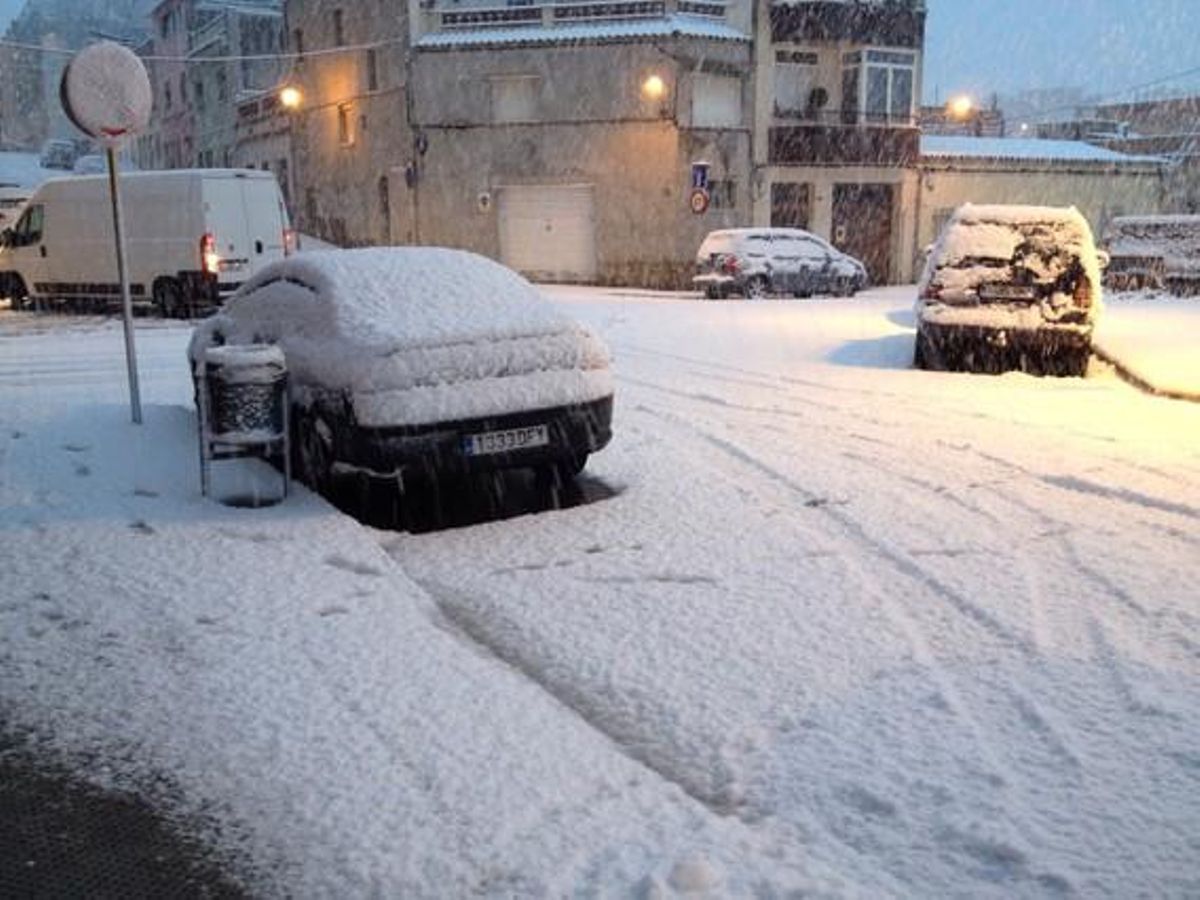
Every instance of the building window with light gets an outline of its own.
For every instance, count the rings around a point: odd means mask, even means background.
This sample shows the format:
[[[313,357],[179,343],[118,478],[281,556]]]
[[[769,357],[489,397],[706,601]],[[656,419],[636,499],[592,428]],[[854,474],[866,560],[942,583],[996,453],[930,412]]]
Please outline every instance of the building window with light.
[[[844,124],[911,124],[914,112],[916,53],[903,51],[868,49],[845,54],[843,58],[843,89],[842,116]]]

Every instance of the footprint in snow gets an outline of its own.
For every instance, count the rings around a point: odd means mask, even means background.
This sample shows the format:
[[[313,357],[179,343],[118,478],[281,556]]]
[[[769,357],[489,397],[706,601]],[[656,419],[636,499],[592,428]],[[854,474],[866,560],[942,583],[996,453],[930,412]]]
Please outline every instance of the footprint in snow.
[[[72,453],[80,453],[85,452],[91,449],[91,446],[86,444],[67,443],[60,446],[65,451]]]
[[[362,576],[381,577],[384,573],[374,566],[348,559],[340,554],[334,554],[325,558],[324,562],[329,566]]]
[[[18,430],[13,430],[11,433],[11,438],[14,440],[18,440],[24,437],[24,433]]]
[[[329,617],[337,615],[345,615],[349,614],[349,609],[337,605],[324,607],[318,610],[317,614],[322,617]]]
[[[89,466],[82,464],[75,464],[74,471],[77,477],[86,477],[90,475],[92,470]]]
[[[152,535],[157,533],[153,527],[143,520],[137,520],[129,524],[130,529],[139,533],[147,535]]]
[[[138,487],[132,492],[134,497],[151,498],[155,498],[159,497],[159,493],[149,488]]]

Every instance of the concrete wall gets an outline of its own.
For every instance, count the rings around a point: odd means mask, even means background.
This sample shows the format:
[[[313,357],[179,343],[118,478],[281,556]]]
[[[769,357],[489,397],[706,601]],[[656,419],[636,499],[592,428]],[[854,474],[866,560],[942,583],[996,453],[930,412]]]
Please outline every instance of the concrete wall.
[[[667,47],[644,44],[418,53],[413,80],[414,126],[428,138],[428,152],[421,159],[420,177],[404,205],[422,242],[464,247],[493,256],[499,256],[497,205],[481,212],[478,195],[518,184],[590,184],[594,190],[596,250],[600,282],[675,287],[689,285],[695,252],[707,231],[749,223],[750,95],[747,44],[675,41]],[[740,77],[743,85],[743,120],[740,128],[691,129],[693,75],[698,72]],[[527,124],[492,124],[492,83],[513,75],[535,80],[536,113]],[[691,162],[702,159],[712,163],[711,179],[734,181],[735,205],[696,216],[689,209]],[[663,99],[647,99],[641,90],[644,80],[656,74],[668,85]]]
[[[967,163],[952,167],[941,164],[928,164],[922,168],[918,181],[918,235],[909,253],[916,255],[937,237],[937,226],[962,203],[995,203],[1064,206],[1076,206],[1087,219],[1099,239],[1110,218],[1120,215],[1158,213],[1162,207],[1165,170],[1157,166],[1131,165],[1118,167],[1102,166],[1091,169],[1013,164],[980,165]]]

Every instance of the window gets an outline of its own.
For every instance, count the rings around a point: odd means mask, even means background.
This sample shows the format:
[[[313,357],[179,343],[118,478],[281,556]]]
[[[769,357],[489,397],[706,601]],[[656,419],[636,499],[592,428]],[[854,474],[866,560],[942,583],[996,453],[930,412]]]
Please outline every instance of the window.
[[[345,42],[344,25],[344,17],[342,9],[336,9],[332,11],[333,22],[334,42],[335,46],[344,46]]]
[[[42,240],[44,215],[44,207],[40,204],[28,208],[14,228],[14,246],[28,246],[36,243]]]
[[[694,127],[725,128],[739,128],[743,122],[742,93],[742,81],[735,77],[698,74],[693,77],[693,94],[692,123]]]
[[[366,90],[372,92],[378,90],[378,81],[377,52],[373,48],[366,51],[365,63],[366,83]]]
[[[181,74],[179,78],[179,99],[182,106],[187,106],[187,79],[186,74]]]
[[[771,226],[776,227],[787,227],[805,229],[809,228],[810,208],[810,186],[806,183],[780,183],[771,185]]]
[[[715,180],[710,183],[710,204],[713,209],[736,209],[736,180]]]
[[[205,107],[204,86],[202,81],[198,80],[193,84],[193,96],[197,110],[203,111]]]
[[[910,123],[913,117],[915,74],[915,54],[907,51],[865,50],[847,54],[843,58],[843,121],[847,123]]]
[[[171,87],[169,82],[163,82],[163,101],[164,109],[170,110],[172,106],[172,94]]]
[[[815,96],[818,58],[817,53],[777,51],[774,75],[774,110],[776,116],[801,116],[813,118],[822,104],[817,104]]]
[[[227,101],[229,96],[228,85],[228,80],[225,70],[218,70],[216,77],[217,93],[219,101]]]
[[[502,76],[490,79],[492,118],[493,123],[515,123],[536,121],[537,116],[537,98],[541,81],[535,76]]]
[[[350,104],[343,103],[337,107],[337,130],[339,143],[343,146],[348,146],[352,145],[354,141],[352,109]]]

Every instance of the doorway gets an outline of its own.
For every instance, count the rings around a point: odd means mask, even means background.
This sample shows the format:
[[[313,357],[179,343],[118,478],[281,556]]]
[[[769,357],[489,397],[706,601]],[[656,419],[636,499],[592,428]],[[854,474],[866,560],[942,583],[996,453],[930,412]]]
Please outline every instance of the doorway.
[[[890,278],[892,255],[892,235],[894,204],[894,186],[886,184],[837,184],[834,188],[832,218],[832,241],[837,248],[863,262],[869,273],[872,284],[887,284]]]

